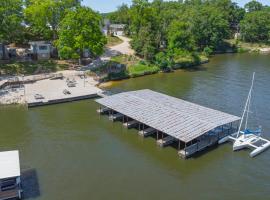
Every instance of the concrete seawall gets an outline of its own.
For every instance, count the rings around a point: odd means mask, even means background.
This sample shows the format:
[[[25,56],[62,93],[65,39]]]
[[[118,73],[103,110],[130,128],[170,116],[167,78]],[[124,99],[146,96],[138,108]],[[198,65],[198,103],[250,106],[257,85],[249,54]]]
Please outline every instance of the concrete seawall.
[[[43,106],[57,104],[69,102],[82,100],[94,98],[98,97],[100,96],[96,93],[97,94],[92,94],[79,96],[66,98],[59,99],[55,99],[47,101],[41,101],[31,102],[27,104],[29,109],[30,108],[34,107]]]

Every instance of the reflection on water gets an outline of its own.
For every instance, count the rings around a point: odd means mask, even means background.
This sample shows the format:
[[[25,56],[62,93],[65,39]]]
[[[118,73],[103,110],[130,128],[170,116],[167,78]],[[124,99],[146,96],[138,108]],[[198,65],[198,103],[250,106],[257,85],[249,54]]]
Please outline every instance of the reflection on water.
[[[97,104],[92,100],[35,108],[28,110],[21,108],[0,108],[0,150],[19,149],[22,169],[34,168],[36,172],[39,188],[37,195],[32,195],[29,199],[47,200],[52,199],[58,200],[79,199],[217,199],[225,200],[230,199],[263,199],[270,195],[269,155],[270,150],[253,159],[249,158],[248,151],[232,152],[232,146],[228,144],[222,145],[199,156],[188,160],[178,158],[176,150],[171,147],[162,149],[157,146],[153,138],[142,139],[138,135],[136,130],[127,130],[123,128],[120,122],[112,123],[104,116],[96,115]],[[270,74],[270,57],[265,55],[236,54],[234,55],[220,55],[215,57],[205,66],[207,70],[193,71],[178,71],[173,73],[153,75],[114,83],[109,89],[115,92],[148,88],[187,100],[237,115],[240,115],[250,84],[252,72],[256,70],[255,95],[254,100],[257,110],[257,118],[251,117],[250,122],[251,126],[258,123],[263,126],[265,136],[270,138],[270,108],[268,104],[270,100],[269,80]]]

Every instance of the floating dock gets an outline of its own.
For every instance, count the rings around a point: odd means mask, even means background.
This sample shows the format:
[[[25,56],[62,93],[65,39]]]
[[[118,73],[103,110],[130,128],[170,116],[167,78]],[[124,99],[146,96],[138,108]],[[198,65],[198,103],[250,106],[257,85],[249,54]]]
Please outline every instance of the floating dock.
[[[130,123],[138,123],[139,133],[140,135],[145,136],[153,134],[156,134],[157,144],[163,147],[169,145],[176,143],[178,147],[178,153],[180,157],[186,158],[191,156],[198,152],[203,150],[212,145],[217,144],[220,139],[234,133],[237,128],[237,125],[240,118],[236,116],[219,111],[173,97],[150,90],[149,89],[135,91],[125,92],[97,99],[96,102],[100,104],[100,109],[111,110],[107,112],[109,115],[109,119],[122,121],[124,123],[129,127],[127,119],[128,119]],[[163,138],[159,138],[161,134]]]

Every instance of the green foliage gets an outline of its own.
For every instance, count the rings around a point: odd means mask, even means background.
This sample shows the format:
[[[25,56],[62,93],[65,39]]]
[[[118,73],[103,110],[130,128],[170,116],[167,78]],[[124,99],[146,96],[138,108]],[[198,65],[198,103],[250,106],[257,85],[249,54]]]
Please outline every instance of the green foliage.
[[[129,24],[130,20],[129,11],[129,7],[125,4],[121,4],[123,5],[119,6],[117,12],[113,12],[108,14],[108,15],[105,17],[109,19],[111,23],[118,23]]]
[[[160,52],[157,55],[156,53],[155,59],[155,63],[162,71],[166,71],[171,70],[171,69],[173,65],[173,61],[171,57],[170,57],[168,53]]]
[[[174,64],[173,68],[176,69],[182,68],[186,68],[198,65],[202,63],[208,62],[208,58],[206,56],[198,54],[199,53],[190,53],[192,52],[177,50],[179,51],[175,51],[173,57]]]
[[[23,11],[22,4],[22,0],[1,0],[0,3],[0,42],[15,42],[19,40],[20,40],[22,27],[21,25],[22,21],[22,9]]]
[[[203,50],[204,55],[208,56],[212,54],[213,52],[212,48],[209,47],[205,47]]]
[[[205,47],[211,48],[211,51],[218,51],[223,44],[223,40],[230,37],[237,31],[239,22],[244,18],[245,11],[230,0],[208,0],[204,1],[200,0],[190,0],[183,3],[181,1],[175,2],[168,2],[160,0],[155,0],[151,3],[146,0],[134,0],[129,9],[126,6],[123,13],[123,8],[112,14],[118,23],[127,23],[127,28],[133,40],[131,44],[137,55],[148,61],[156,61],[156,56],[155,55],[161,51],[173,51],[176,49],[192,52],[197,51],[203,51]]]
[[[92,55],[96,56],[97,55],[102,55],[104,46],[106,43],[106,38],[102,33],[100,28],[101,18],[99,15],[89,8],[85,7],[79,7],[75,10],[69,10],[65,17],[61,22],[59,30],[59,38],[57,42],[58,50],[59,48],[60,57],[64,59],[73,58],[77,58],[81,57],[84,49],[89,49]]]
[[[202,51],[205,47],[209,46],[213,47],[214,51],[215,50],[219,49],[217,48],[223,40],[229,37],[230,30],[229,29],[229,22],[227,18],[227,14],[219,7],[211,4],[207,4],[199,7],[194,10],[193,11],[191,15],[191,27],[197,46]]]
[[[59,28],[60,22],[64,17],[67,11],[70,10],[75,7],[78,6],[80,1],[74,0],[56,0],[58,1],[52,0],[28,0],[26,3],[26,7],[24,11],[25,19],[26,19],[26,23],[30,25],[30,29],[31,33],[35,35],[39,35],[42,39],[49,40],[53,36],[54,41],[58,37],[58,33],[57,32]]]
[[[240,25],[241,29],[241,37],[244,41],[249,42],[266,42],[264,43],[270,42],[270,10],[268,9],[264,9],[266,10],[262,10],[250,12],[246,14]]]
[[[244,8],[249,12],[258,11],[263,9],[263,5],[259,2],[255,0],[253,0],[251,1],[246,4],[245,4]]]
[[[191,32],[190,26],[185,22],[174,20],[169,27],[168,32],[168,38],[169,48],[172,49],[181,49],[190,51],[194,51],[195,49],[195,42],[193,36]]]

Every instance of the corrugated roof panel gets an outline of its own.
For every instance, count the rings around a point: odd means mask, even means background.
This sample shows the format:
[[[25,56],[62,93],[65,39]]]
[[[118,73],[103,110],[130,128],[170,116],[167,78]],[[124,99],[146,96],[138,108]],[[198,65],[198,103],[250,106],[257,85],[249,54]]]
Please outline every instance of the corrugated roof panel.
[[[212,109],[180,99],[146,89],[147,90],[142,90],[126,92],[121,93],[95,100],[102,105],[110,108],[127,116],[178,139],[185,142],[188,142],[221,125],[236,121],[240,119],[239,117],[216,110]]]

